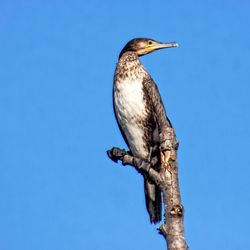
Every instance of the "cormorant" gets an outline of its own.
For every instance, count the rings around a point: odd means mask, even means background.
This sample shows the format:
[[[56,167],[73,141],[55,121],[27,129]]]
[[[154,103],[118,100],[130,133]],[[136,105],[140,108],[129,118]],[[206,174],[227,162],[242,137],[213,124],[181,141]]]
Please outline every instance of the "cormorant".
[[[157,87],[150,75],[141,63],[139,57],[159,49],[175,47],[179,46],[176,42],[166,43],[161,43],[152,39],[144,38],[137,38],[128,42],[122,50],[119,56],[119,60],[114,75],[113,100],[115,116],[124,139],[130,150],[133,156],[138,157],[148,162],[154,156],[160,157],[159,144],[159,126],[158,119],[154,111],[156,105],[160,105],[164,113],[165,110]],[[155,184],[150,182],[144,174],[144,187],[147,210],[149,214],[151,223],[156,223],[161,220],[162,212],[162,202],[161,191],[157,188]],[[159,171],[159,166],[154,168]]]

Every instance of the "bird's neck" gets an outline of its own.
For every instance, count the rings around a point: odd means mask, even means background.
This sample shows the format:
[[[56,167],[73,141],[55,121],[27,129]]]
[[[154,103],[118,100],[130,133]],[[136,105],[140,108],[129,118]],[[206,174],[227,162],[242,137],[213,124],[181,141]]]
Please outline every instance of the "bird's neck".
[[[122,53],[122,54],[119,58],[118,65],[121,66],[126,65],[130,63],[135,64],[140,64],[140,61],[138,55],[134,52],[130,51],[126,51],[128,52]]]
[[[133,52],[129,51],[122,54],[117,64],[117,65],[115,73],[115,78],[118,77],[123,79],[125,78],[129,78],[142,77],[146,72],[146,71],[141,63],[137,54]]]

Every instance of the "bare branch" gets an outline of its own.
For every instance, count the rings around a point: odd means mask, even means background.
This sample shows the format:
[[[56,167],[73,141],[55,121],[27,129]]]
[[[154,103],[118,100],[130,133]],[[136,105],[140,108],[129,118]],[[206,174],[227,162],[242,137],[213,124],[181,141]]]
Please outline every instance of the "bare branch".
[[[177,151],[178,147],[178,143],[173,129],[171,127],[166,134],[165,148],[169,148],[169,150],[166,150],[161,153],[161,170],[160,174],[163,179],[163,183],[160,187],[162,191],[163,195],[165,215],[164,224],[159,228],[160,232],[166,240],[167,244],[169,250],[184,250],[188,249],[188,247],[184,237],[184,208],[181,201],[181,197],[179,188],[178,173]]]
[[[154,157],[151,162],[143,161],[142,159],[132,156],[130,153],[118,148],[113,148],[107,152],[108,156],[116,162],[121,159],[123,165],[131,165],[138,171],[141,173],[147,174],[148,178],[156,184],[160,189],[162,191],[164,204],[164,223],[158,229],[161,235],[163,235],[166,240],[168,250],[187,250],[188,247],[184,237],[184,208],[181,202],[181,197],[179,188],[177,155],[178,143],[173,128],[168,127],[166,130],[162,130],[163,132],[161,136],[161,168],[160,173],[153,169],[153,166],[159,161]]]
[[[156,157],[152,158],[151,162],[148,162],[141,159],[137,157],[132,156],[130,153],[124,150],[120,149],[116,147],[111,148],[113,149],[107,151],[107,153],[110,159],[116,162],[118,162],[118,160],[121,160],[123,165],[129,165],[134,167],[138,172],[142,173],[147,174],[150,179],[156,183],[160,183],[161,181],[160,173],[159,173],[152,168],[158,161],[158,159]]]

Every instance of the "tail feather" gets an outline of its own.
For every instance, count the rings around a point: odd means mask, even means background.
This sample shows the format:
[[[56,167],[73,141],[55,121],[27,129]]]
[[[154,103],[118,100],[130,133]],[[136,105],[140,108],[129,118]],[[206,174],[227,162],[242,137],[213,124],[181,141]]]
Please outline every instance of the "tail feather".
[[[146,204],[147,210],[149,214],[150,218],[150,222],[155,224],[161,221],[162,217],[162,201],[161,192],[160,190],[155,184],[151,183],[144,177],[144,187]]]

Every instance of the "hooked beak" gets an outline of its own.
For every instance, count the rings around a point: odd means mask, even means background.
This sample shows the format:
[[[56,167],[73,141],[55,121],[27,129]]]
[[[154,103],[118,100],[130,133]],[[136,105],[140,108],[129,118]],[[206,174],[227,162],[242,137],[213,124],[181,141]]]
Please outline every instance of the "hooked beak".
[[[150,44],[144,48],[137,51],[137,55],[142,56],[149,53],[153,52],[160,49],[169,48],[177,47],[179,46],[178,43],[174,42],[164,43],[157,42],[155,41],[151,44]]]
[[[178,43],[174,42],[170,42],[168,43],[156,43],[151,46],[152,51],[160,49],[167,48],[179,47]]]

